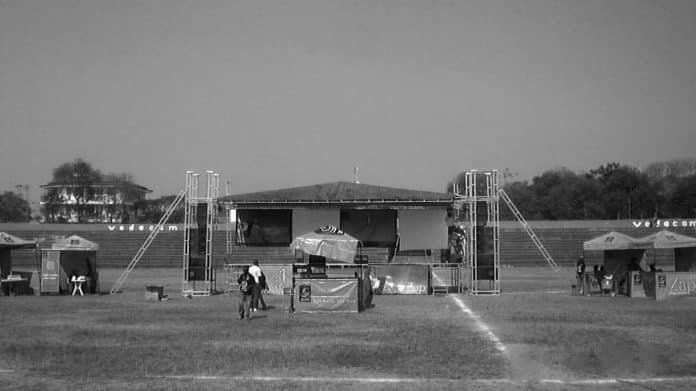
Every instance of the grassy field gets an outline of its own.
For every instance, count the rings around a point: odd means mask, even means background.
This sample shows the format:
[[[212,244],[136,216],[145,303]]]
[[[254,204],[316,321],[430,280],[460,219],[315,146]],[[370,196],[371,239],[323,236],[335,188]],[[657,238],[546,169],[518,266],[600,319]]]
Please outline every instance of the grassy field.
[[[375,307],[359,314],[288,314],[284,297],[266,296],[272,309],[255,313],[250,322],[237,320],[237,295],[187,299],[180,296],[179,269],[136,269],[126,283],[123,293],[117,295],[0,297],[0,388],[21,390],[124,389],[132,390],[211,389],[283,390],[288,389],[354,390],[571,389],[696,389],[696,297],[657,302],[647,299],[570,296],[573,270],[556,273],[544,268],[506,268],[501,272],[504,293],[499,296],[375,296]],[[145,285],[164,285],[169,301],[145,302]],[[121,270],[102,270],[102,290],[108,290]]]

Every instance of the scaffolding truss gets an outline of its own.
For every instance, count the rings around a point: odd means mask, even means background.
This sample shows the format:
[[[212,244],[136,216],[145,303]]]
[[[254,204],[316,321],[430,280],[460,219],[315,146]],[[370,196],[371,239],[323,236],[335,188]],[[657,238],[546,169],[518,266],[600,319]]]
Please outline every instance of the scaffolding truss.
[[[172,214],[181,201],[186,197],[186,190],[182,190],[175,198],[169,206],[155,227],[150,233],[143,244],[138,250],[125,269],[116,281],[110,291],[110,294],[115,294],[120,290],[131,272],[135,267],[145,253],[160,231],[164,231],[164,225]]]
[[[186,171],[186,189],[184,225],[183,274],[182,295],[187,297],[196,296],[208,296],[215,292],[215,269],[212,244],[215,223],[216,221],[217,201],[219,193],[219,174],[212,171],[206,171],[206,197],[198,197],[200,175],[191,171]],[[203,279],[198,275],[192,264],[191,246],[192,242],[191,234],[194,230],[197,234],[201,228],[205,228],[205,248],[203,262]],[[197,214],[199,204],[206,205],[205,227],[200,226]],[[200,264],[194,267],[200,268]]]
[[[507,193],[502,188],[499,191],[500,196],[505,202],[515,217],[522,226],[544,258],[555,272],[561,271],[552,256],[548,252],[515,205]]]
[[[465,208],[468,222],[467,231],[467,247],[465,257],[467,265],[470,269],[469,278],[469,293],[474,295],[489,294],[497,295],[501,293],[500,276],[499,194],[498,170],[479,172],[475,169],[465,173],[465,194],[460,193],[459,185],[455,182],[453,191],[455,200],[455,207],[460,210]],[[477,188],[477,183],[480,174],[485,176],[485,192],[480,192]],[[480,204],[486,204],[486,217],[479,216],[477,209]],[[492,231],[491,238],[478,237],[479,231],[485,232],[488,230]]]

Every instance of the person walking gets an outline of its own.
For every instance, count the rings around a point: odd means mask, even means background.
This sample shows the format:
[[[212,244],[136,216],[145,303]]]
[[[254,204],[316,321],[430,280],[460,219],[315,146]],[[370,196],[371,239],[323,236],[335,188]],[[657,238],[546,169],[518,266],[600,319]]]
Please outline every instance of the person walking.
[[[261,282],[262,271],[259,265],[258,260],[254,260],[252,266],[249,267],[249,274],[253,277],[254,281],[254,285],[252,290],[251,309],[252,312],[258,311],[259,298],[261,294],[261,290],[263,289]]]
[[[261,270],[261,274],[259,278],[259,283],[258,300],[261,304],[261,309],[265,311],[268,308],[263,297],[263,291],[269,289],[268,286],[265,274]]]
[[[237,281],[239,284],[240,295],[240,299],[238,307],[239,319],[245,319],[250,320],[250,310],[252,299],[253,292],[253,288],[255,284],[253,276],[249,272],[249,267],[245,267],[242,274],[238,277]]]

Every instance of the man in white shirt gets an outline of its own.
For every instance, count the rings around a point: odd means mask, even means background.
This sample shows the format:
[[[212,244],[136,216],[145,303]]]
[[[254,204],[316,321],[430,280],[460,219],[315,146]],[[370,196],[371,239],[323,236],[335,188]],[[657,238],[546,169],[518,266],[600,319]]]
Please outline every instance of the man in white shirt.
[[[260,268],[258,260],[254,260],[252,266],[250,266],[248,271],[250,275],[254,278],[254,284],[252,288],[252,292],[251,311],[258,311],[258,304],[262,288],[260,279],[262,272]]]

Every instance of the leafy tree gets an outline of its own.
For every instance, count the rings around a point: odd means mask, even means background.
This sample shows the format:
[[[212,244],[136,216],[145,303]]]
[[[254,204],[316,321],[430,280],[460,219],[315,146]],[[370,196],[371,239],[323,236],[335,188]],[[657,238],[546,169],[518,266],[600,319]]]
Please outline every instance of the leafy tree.
[[[696,174],[696,159],[673,159],[675,160],[662,161],[653,163],[647,166],[644,171],[650,182],[656,189],[658,198],[657,201],[658,209],[655,217],[681,217],[681,209],[672,203],[677,193],[677,188],[684,179],[688,177]]]
[[[536,197],[530,185],[525,181],[517,181],[506,184],[503,188],[525,219],[539,219],[540,215],[537,209]],[[504,220],[510,220],[514,219],[514,216],[508,207],[501,201],[500,210],[500,218]]]
[[[157,223],[161,218],[176,197],[176,195],[171,195],[167,196],[164,196],[157,199],[149,200],[141,200],[136,203],[138,212],[136,219],[137,222],[142,223]],[[184,202],[182,201],[173,212],[167,222],[171,224],[183,223],[184,219]]]
[[[101,175],[100,171],[93,168],[90,163],[80,158],[76,158],[73,162],[64,163],[54,169],[52,184],[56,184],[63,185],[69,188],[75,198],[76,202],[75,210],[80,221],[85,221],[86,202],[95,195],[95,190],[93,184],[101,182]],[[50,189],[45,199],[48,202],[57,201],[59,196],[56,189]],[[55,204],[53,207],[46,207],[47,211],[55,208]]]
[[[19,195],[13,192],[7,191],[0,195],[0,222],[26,222],[31,220],[31,209],[29,203]]]
[[[670,201],[672,216],[670,217],[691,217],[696,215],[696,174],[684,178],[677,184],[673,195]]]
[[[657,205],[657,191],[649,182],[647,175],[639,172],[636,168],[628,166],[617,165],[612,167],[611,171],[603,172],[599,179],[602,186],[602,197],[606,210],[607,218],[633,218],[640,217],[642,218],[654,216]]]

